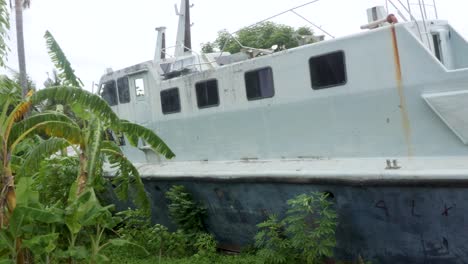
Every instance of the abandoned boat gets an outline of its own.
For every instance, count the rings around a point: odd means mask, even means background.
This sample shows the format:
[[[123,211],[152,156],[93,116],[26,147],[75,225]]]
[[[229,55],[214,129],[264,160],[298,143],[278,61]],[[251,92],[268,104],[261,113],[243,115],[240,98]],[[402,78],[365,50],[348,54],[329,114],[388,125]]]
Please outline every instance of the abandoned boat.
[[[140,151],[127,147],[125,138],[121,138],[122,148],[137,165],[153,200],[154,222],[170,225],[163,194],[174,184],[183,184],[208,207],[207,226],[224,248],[235,249],[253,242],[257,224],[265,220],[269,214],[285,213],[287,200],[299,194],[318,191],[332,194],[339,218],[336,253],[337,259],[354,260],[359,256],[380,263],[466,263],[468,259],[468,237],[463,231],[468,229],[468,42],[445,21],[424,17],[399,23],[382,8],[370,8],[368,30],[350,36],[332,39],[277,52],[246,47],[238,55],[221,52],[200,55],[191,50],[189,5],[188,0],[182,0],[179,16],[179,26],[174,57],[167,56],[165,28],[158,28],[158,38],[154,60],[116,71],[109,70],[101,79],[100,94],[119,116],[153,129],[178,156],[173,160],[164,160],[141,142]]]

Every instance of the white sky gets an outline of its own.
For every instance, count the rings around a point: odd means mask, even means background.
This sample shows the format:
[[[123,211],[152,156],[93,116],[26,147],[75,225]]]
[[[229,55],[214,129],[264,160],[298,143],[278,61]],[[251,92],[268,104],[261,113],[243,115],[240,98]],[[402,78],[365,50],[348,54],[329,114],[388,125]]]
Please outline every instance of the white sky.
[[[153,59],[156,39],[155,27],[166,26],[168,46],[172,46],[175,42],[178,18],[175,16],[174,3],[180,4],[180,0],[32,0],[31,8],[24,12],[24,25],[26,48],[27,71],[36,83],[38,88],[42,88],[47,77],[46,72],[51,72],[53,67],[48,56],[43,36],[46,30],[50,31],[58,41],[79,76],[85,84],[86,89],[91,90],[93,81],[98,82],[105,69],[110,67],[115,70]],[[262,0],[191,0],[195,6],[191,9],[193,49],[200,50],[200,43],[214,40],[219,30],[226,29],[232,32],[283,11],[307,2],[309,0],[290,0],[284,1]],[[337,37],[359,32],[359,26],[367,23],[366,8],[377,5],[385,5],[385,0],[321,0],[296,11],[305,17]],[[446,19],[466,38],[468,38],[468,24],[466,20],[466,12],[468,5],[467,0],[436,0],[440,19]],[[296,27],[303,26],[311,26],[305,21],[290,12],[272,21]],[[10,44],[11,50],[7,64],[17,70],[16,41],[13,22],[10,34]],[[427,4],[433,0],[425,0]]]

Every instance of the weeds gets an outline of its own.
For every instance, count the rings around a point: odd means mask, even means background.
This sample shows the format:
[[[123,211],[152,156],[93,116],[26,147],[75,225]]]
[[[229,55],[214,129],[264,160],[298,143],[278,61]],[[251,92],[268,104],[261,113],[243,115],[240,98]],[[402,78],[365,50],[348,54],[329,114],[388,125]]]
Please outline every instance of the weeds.
[[[270,216],[266,221],[258,225],[259,231],[255,237],[256,246],[259,248],[258,255],[265,260],[266,263],[321,263],[325,258],[333,256],[333,249],[336,245],[335,234],[337,217],[327,194],[315,193],[311,193],[310,195],[302,194],[288,201],[289,209],[286,214],[285,218],[281,220],[275,215]]]

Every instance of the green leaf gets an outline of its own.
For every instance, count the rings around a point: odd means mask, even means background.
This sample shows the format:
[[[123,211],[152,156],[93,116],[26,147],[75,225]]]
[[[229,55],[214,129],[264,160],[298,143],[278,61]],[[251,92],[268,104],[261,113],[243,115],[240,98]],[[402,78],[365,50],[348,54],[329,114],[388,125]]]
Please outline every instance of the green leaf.
[[[23,138],[29,133],[34,132],[41,132],[46,134],[50,136],[54,136],[63,138],[67,139],[71,143],[76,144],[80,143],[81,135],[81,130],[75,122],[65,115],[58,112],[46,112],[34,115],[33,115],[15,124],[12,128],[9,141],[11,146],[16,143]]]
[[[107,263],[111,260],[108,257],[102,254],[97,254],[93,256],[91,264],[92,263]]]
[[[42,141],[31,150],[27,154],[23,162],[22,168],[20,171],[20,175],[26,175],[30,172],[37,172],[40,167],[40,163],[44,158],[49,157],[57,152],[70,146],[70,144],[67,140],[59,138],[50,138],[50,139]]]
[[[33,182],[33,179],[29,178],[21,178],[18,182],[16,186],[16,192],[17,206],[26,206],[30,204],[31,203],[39,203],[39,194],[38,192],[33,190],[32,186]]]
[[[72,68],[70,63],[66,57],[64,53],[55,39],[52,34],[47,30],[44,37],[46,40],[49,55],[56,68],[59,72],[59,76],[61,80],[65,85],[69,85],[75,87],[82,88],[83,84],[81,80],[76,76]]]
[[[43,209],[35,207],[20,206],[22,207],[16,207],[15,211],[18,210],[23,211],[22,213],[33,221],[36,222],[49,224],[56,223],[62,223],[64,219],[63,217],[65,212],[58,208]]]
[[[86,139],[87,144],[86,153],[87,161],[88,183],[94,183],[96,168],[99,162],[100,152],[100,147],[102,139],[102,134],[103,130],[101,120],[95,118],[90,121],[89,128],[89,132]]]
[[[9,15],[7,1],[5,0],[0,0],[0,66],[3,67],[5,66],[5,61],[7,57],[7,54],[9,50],[7,43],[9,28],[10,28],[9,19]]]
[[[78,234],[81,230],[83,226],[91,226],[101,222],[112,221],[112,216],[108,210],[114,206],[112,205],[105,207],[101,206],[92,188],[89,188],[76,199],[69,204],[65,210],[65,222],[69,230],[74,234]]]
[[[38,256],[44,254],[48,254],[52,252],[56,249],[57,245],[56,243],[59,236],[59,234],[57,233],[51,233],[53,234],[40,235],[36,235],[31,239],[27,240],[23,240],[23,247],[28,248],[36,255]]]
[[[153,131],[147,128],[137,124],[131,123],[127,121],[121,121],[117,129],[114,130],[118,131],[123,132],[132,143],[134,146],[139,141],[134,139],[139,138],[144,140],[155,152],[160,154],[164,156],[168,159],[175,157],[175,155],[169,147],[165,144],[163,140],[156,135]]]
[[[149,212],[150,208],[150,202],[146,192],[144,186],[143,182],[136,167],[122,154],[120,149],[115,143],[108,141],[104,141],[102,145],[103,148],[101,149],[102,153],[106,155],[110,164],[112,168],[118,168],[118,174],[112,180],[114,185],[116,185],[115,191],[119,199],[124,200],[124,201],[128,200],[129,194],[131,187],[136,191],[135,196],[134,203],[139,207],[146,212]]]
[[[88,249],[86,247],[82,246],[75,246],[70,248],[65,251],[61,250],[57,250],[56,253],[56,254],[58,257],[63,259],[68,258],[73,258],[79,260],[87,259],[89,255]]]
[[[79,104],[84,109],[91,112],[96,118],[100,119],[103,123],[107,123],[115,125],[119,124],[120,120],[107,103],[100,97],[85,90],[72,87],[64,86],[58,87],[52,87],[40,90],[33,94],[30,100],[35,105],[48,100],[52,99],[56,102],[64,105],[68,105]]]

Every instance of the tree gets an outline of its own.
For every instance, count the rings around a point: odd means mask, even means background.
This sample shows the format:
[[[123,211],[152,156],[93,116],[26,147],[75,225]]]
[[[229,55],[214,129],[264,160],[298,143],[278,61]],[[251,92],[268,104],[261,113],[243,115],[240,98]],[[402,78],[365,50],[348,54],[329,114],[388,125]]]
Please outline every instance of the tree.
[[[118,172],[114,182],[118,186],[118,197],[125,198],[129,196],[129,186],[133,186],[138,191],[134,203],[149,210],[149,202],[137,169],[125,157],[116,143],[111,141],[104,134],[110,129],[125,135],[131,145],[136,146],[140,140],[144,140],[154,151],[169,159],[175,156],[169,148],[152,130],[124,120],[120,120],[105,101],[96,95],[73,86],[61,86],[44,89],[34,93],[30,91],[24,99],[21,95],[21,88],[13,81],[4,76],[0,81],[0,177],[1,181],[0,202],[0,230],[10,225],[10,219],[14,214],[17,203],[15,178],[21,171],[14,172],[12,168],[23,168],[22,172],[35,170],[34,164],[38,164],[40,160],[51,155],[68,146],[72,146],[77,150],[79,157],[79,172],[75,183],[70,191],[70,196],[77,200],[86,194],[94,193],[93,189],[95,182],[103,177],[101,170],[104,157],[108,159],[111,164]],[[47,31],[46,37],[50,53],[55,65],[65,78],[62,82],[68,84],[80,84],[79,79],[73,74],[73,70],[52,35]],[[51,100],[58,104],[69,106],[73,111],[73,116],[68,116],[59,111],[33,112],[34,106],[43,104]],[[39,135],[48,139],[33,147],[26,156],[19,157],[19,147],[28,137]],[[24,262],[22,250],[22,237],[15,239],[17,256],[12,257],[20,263]],[[75,239],[81,228],[79,222],[72,225],[66,224]]]
[[[15,16],[16,26],[17,44],[18,56],[20,80],[21,85],[22,89],[22,94],[24,98],[28,92],[28,86],[26,68],[24,40],[23,21],[23,9],[30,7],[30,0],[15,0]]]
[[[226,30],[219,31],[217,39],[213,42],[204,43],[202,46],[202,51],[206,53],[213,50],[214,47],[232,53],[236,53],[240,51],[242,47],[239,43],[246,47],[249,47],[263,49],[269,49],[274,45],[287,49],[299,46],[299,36],[306,35],[314,35],[311,29],[307,27],[301,27],[296,30],[292,27],[286,25],[278,24],[271,22],[264,22],[251,27],[246,27],[241,29],[236,33],[232,35]]]

